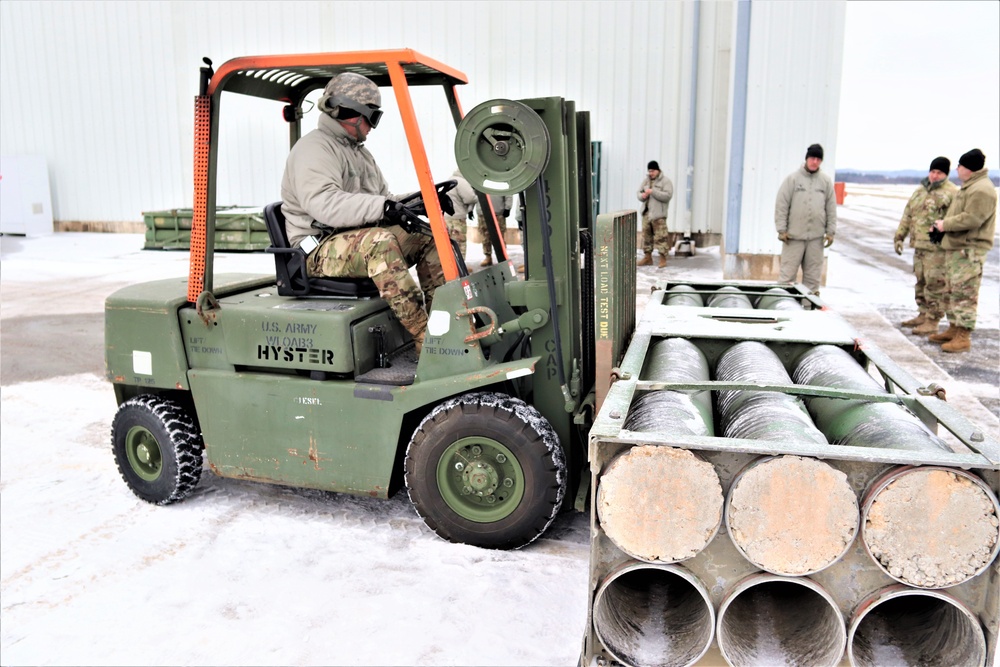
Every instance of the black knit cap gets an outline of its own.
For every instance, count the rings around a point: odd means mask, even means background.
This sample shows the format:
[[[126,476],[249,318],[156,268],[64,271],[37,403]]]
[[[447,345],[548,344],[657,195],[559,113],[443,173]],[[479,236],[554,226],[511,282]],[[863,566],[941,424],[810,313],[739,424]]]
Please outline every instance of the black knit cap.
[[[950,160],[946,157],[940,156],[933,159],[930,164],[929,171],[938,170],[948,175],[950,172]]]
[[[985,164],[985,155],[980,149],[976,148],[964,154],[963,154],[959,160],[959,165],[974,172],[982,169]]]
[[[824,156],[824,152],[823,147],[819,144],[811,144],[807,149],[806,154],[806,158],[814,157],[822,160]]]
[[[648,162],[647,169],[650,170],[655,170],[659,171],[661,169],[660,168],[657,161],[653,160]]]

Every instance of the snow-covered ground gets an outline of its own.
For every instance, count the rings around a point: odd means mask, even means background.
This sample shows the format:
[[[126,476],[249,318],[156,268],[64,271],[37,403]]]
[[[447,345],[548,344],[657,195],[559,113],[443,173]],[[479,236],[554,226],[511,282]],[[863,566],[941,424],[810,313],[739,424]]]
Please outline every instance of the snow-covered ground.
[[[139,501],[121,481],[109,448],[110,424],[116,409],[112,388],[103,378],[101,356],[94,357],[91,372],[17,382],[39,371],[5,363],[2,391],[0,466],[0,587],[2,664],[204,665],[566,665],[578,660],[586,617],[589,542],[587,516],[569,512],[527,550],[497,552],[444,542],[427,529],[402,493],[387,501],[222,479],[208,474],[190,499],[164,509]],[[6,333],[23,331],[19,320],[50,314],[68,316],[102,312],[104,297],[126,283],[187,274],[187,253],[141,251],[141,235],[59,234],[37,239],[2,237],[2,354],[38,356],[47,353]],[[219,271],[274,271],[271,256],[229,253],[216,256]]]
[[[497,552],[443,542],[422,524],[403,493],[386,501],[222,479],[207,474],[191,498],[167,508],[141,503],[121,481],[108,444],[115,397],[103,374],[101,313],[106,295],[127,284],[187,273],[187,253],[141,251],[141,235],[63,234],[35,239],[2,236],[0,276],[0,340],[3,363],[0,418],[0,664],[103,665],[569,665],[578,661],[587,618],[589,525],[585,514],[564,513],[543,537],[519,552]],[[912,307],[912,277],[891,250],[891,234],[905,199],[848,194],[850,214],[872,222],[872,244],[888,250],[884,261],[866,255],[842,233],[831,250],[824,300],[880,330],[885,352],[911,357],[926,381],[948,382],[948,374],[878,313]],[[705,248],[695,258],[671,258],[666,270],[642,269],[640,295],[657,279],[721,279],[718,248]],[[272,271],[271,256],[228,253],[216,257],[218,271]],[[996,330],[1000,318],[994,253],[991,280],[982,296],[980,328]],[[471,243],[469,264],[476,267],[482,256]],[[715,651],[698,664],[720,664]],[[984,425],[997,437],[995,424]]]
[[[108,448],[108,426],[115,410],[109,385],[91,374],[3,388],[2,633],[3,664],[118,665],[402,665],[571,664],[577,658],[585,621],[588,544],[584,516],[567,514],[549,534],[530,549],[502,553],[447,543],[434,536],[414,513],[404,493],[385,501],[227,480],[208,475],[193,497],[165,509],[135,499],[119,478]]]

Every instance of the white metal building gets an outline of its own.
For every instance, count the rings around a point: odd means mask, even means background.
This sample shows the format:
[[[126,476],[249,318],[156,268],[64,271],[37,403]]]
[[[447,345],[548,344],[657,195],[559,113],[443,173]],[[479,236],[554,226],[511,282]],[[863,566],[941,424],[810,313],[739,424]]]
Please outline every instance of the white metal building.
[[[202,56],[211,57],[216,67],[236,56],[409,47],[467,73],[470,83],[458,91],[466,111],[485,99],[559,95],[591,112],[592,139],[601,142],[601,211],[639,207],[636,194],[649,160],[656,159],[676,187],[667,222],[672,230],[711,234],[724,242],[729,277],[748,277],[749,257],[778,252],[773,223],[774,195],[783,177],[801,164],[806,146],[817,141],[826,147],[825,172],[834,173],[845,10],[844,0],[810,2],[746,0],[622,1],[291,1],[281,2],[72,0],[68,1],[4,0],[0,5],[0,152],[5,156],[42,155],[47,162],[55,221],[118,222],[141,221],[143,211],[192,206],[193,103]],[[278,199],[288,134],[277,107],[255,100],[228,100],[221,156],[218,204],[261,205]],[[415,99],[436,180],[444,180],[454,169],[454,127],[439,91],[417,91]],[[399,118],[388,95],[384,121],[368,140],[394,192],[416,189]],[[314,126],[315,110],[304,119],[304,131]]]

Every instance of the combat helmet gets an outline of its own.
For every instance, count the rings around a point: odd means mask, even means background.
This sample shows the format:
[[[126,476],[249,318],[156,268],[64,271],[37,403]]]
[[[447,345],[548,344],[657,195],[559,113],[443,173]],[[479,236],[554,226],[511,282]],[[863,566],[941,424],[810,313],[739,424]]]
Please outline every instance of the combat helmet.
[[[368,78],[352,72],[344,72],[334,77],[327,83],[323,94],[318,102],[320,109],[337,119],[351,118],[360,115],[367,119],[372,128],[376,127],[382,115],[380,108],[381,102],[381,95],[377,86]]]

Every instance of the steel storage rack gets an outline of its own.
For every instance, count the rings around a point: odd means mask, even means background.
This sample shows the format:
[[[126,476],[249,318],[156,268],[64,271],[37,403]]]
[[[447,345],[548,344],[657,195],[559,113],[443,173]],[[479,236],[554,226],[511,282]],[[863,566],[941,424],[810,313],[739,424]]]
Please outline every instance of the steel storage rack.
[[[581,665],[691,665],[714,645],[729,664],[838,665],[846,655],[852,665],[907,664],[973,665],[996,664],[1000,579],[997,500],[1000,445],[945,403],[943,387],[922,386],[803,287],[749,282],[667,283],[656,287],[589,435],[592,501],[588,620]]]

